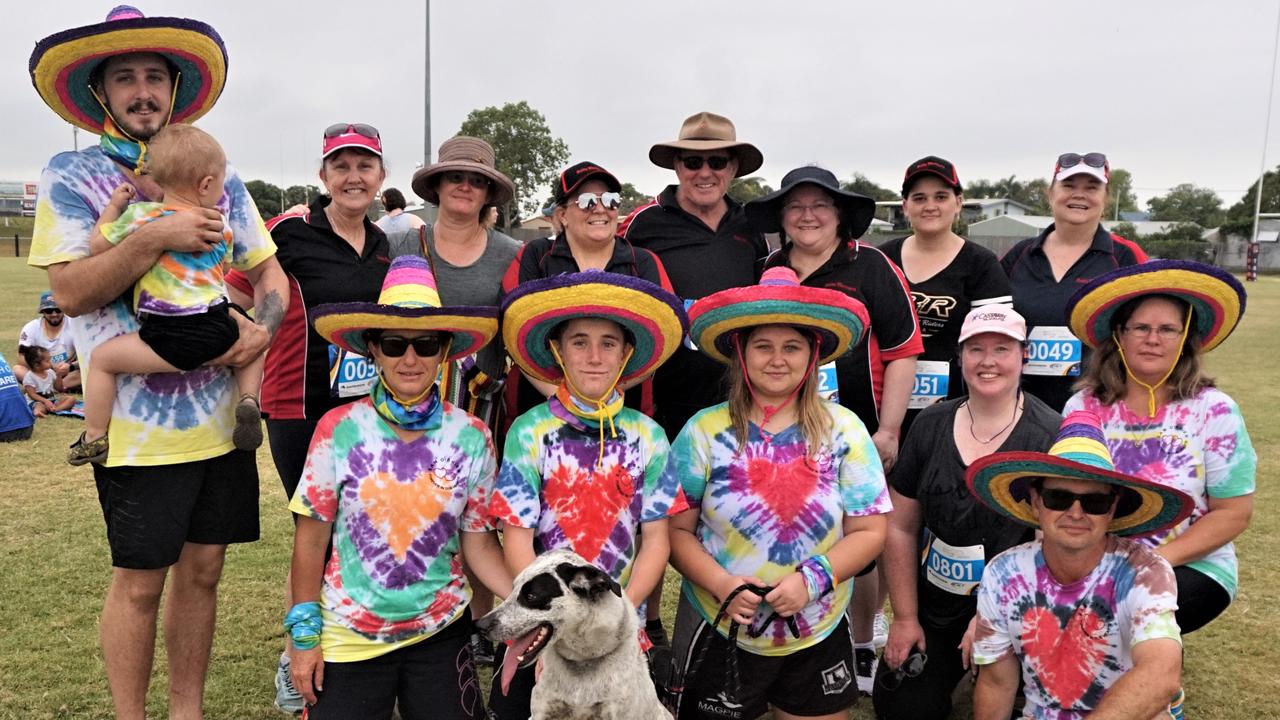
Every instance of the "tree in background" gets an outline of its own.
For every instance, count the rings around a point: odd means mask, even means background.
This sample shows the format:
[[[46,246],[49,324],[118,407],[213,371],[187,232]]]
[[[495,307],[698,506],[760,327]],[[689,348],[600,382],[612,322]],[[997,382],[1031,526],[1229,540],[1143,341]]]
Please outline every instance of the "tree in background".
[[[310,205],[323,191],[319,187],[312,185],[295,185],[287,188],[284,192],[286,208],[298,205]]]
[[[1110,229],[1111,233],[1132,241],[1138,242],[1138,233],[1135,225],[1131,222],[1123,221],[1112,225]]]
[[[1130,172],[1121,168],[1112,168],[1109,175],[1107,204],[1103,216],[1104,221],[1117,218],[1117,212],[1138,211],[1137,197],[1133,189],[1133,180]]]
[[[727,193],[735,201],[742,203],[767,195],[774,190],[764,182],[763,178],[756,176],[742,178],[734,178]]]
[[[995,181],[979,179],[966,183],[964,190],[965,199],[995,199],[1006,198],[1019,203],[1029,208],[1029,214],[1045,216],[1050,214],[1048,203],[1048,181],[1042,178],[1024,182],[1017,180],[1014,175]]]
[[[1221,226],[1223,233],[1249,237],[1253,230],[1253,223],[1255,204],[1257,197],[1257,183],[1255,179],[1240,201],[1230,207],[1226,212],[1226,217]],[[1274,170],[1265,172],[1261,208],[1261,213],[1280,213],[1280,165]]]
[[[1179,222],[1167,228],[1164,232],[1151,234],[1144,237],[1141,244],[1145,251],[1153,258],[1194,260],[1200,262],[1211,262],[1213,258],[1212,244],[1203,238],[1204,228],[1193,222]]]
[[[569,158],[569,149],[564,141],[552,135],[544,116],[524,101],[496,107],[492,106],[474,110],[463,121],[458,134],[485,139],[494,149],[497,169],[511,179],[516,189],[514,204],[516,212],[503,212],[506,227],[510,227],[515,214],[539,212],[541,207],[537,189],[553,182],[560,169],[566,165]]]
[[[901,200],[901,193],[882,187],[861,173],[854,172],[851,180],[841,182],[841,190],[859,193],[868,196],[877,201],[884,201]]]
[[[1176,186],[1164,195],[1149,199],[1147,204],[1152,220],[1167,221],[1194,222],[1203,227],[1216,227],[1223,221],[1222,200],[1211,188],[1201,188],[1191,183],[1184,183]]]
[[[632,183],[623,183],[620,193],[621,197],[621,204],[619,208],[619,217],[626,217],[636,208],[649,202],[652,198],[638,191]]]
[[[246,188],[263,219],[267,220],[280,214],[282,210],[282,192],[279,187],[261,180],[251,180],[244,183]]]

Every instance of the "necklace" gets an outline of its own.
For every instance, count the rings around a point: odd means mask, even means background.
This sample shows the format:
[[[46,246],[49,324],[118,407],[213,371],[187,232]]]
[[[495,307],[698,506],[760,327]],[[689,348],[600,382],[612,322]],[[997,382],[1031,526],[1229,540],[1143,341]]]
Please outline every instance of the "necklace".
[[[981,445],[987,445],[1001,436],[1013,426],[1017,419],[1018,413],[1021,403],[1015,400],[1013,414],[1010,421],[1001,429],[987,440],[983,440],[978,437],[974,430],[974,416],[967,400],[963,403],[970,418],[969,431],[972,438]]]

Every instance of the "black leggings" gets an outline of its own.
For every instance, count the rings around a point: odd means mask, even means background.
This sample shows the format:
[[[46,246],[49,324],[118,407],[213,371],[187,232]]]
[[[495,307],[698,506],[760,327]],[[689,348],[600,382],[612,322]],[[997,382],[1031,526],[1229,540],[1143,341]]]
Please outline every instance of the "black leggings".
[[[267,418],[266,423],[267,434],[273,460],[286,494],[286,505],[292,497],[300,481],[311,440],[319,421],[315,419],[296,419],[278,420]]]
[[[1223,586],[1207,575],[1188,566],[1179,566],[1174,568],[1177,587],[1178,608],[1176,612],[1176,619],[1183,636],[1202,627],[1220,615],[1230,605],[1231,597]]]

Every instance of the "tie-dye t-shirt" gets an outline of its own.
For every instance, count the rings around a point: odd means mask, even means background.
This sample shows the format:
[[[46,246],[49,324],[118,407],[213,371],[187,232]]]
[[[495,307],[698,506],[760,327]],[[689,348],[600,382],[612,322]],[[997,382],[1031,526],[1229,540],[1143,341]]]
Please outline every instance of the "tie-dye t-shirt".
[[[328,662],[347,662],[369,659],[431,636],[466,612],[472,592],[461,565],[459,532],[483,532],[492,528],[487,513],[496,465],[490,433],[482,423],[449,403],[438,403],[424,434],[411,442],[404,442],[374,408],[368,397],[327,412],[317,426],[298,487],[289,506],[297,514],[333,524],[332,551],[322,579],[323,655]]]
[[[1156,418],[1135,414],[1122,402],[1104,405],[1088,392],[1079,392],[1068,401],[1063,414],[1082,409],[1098,414],[1116,469],[1120,472],[1137,476],[1185,492],[1196,501],[1191,515],[1179,525],[1137,539],[1155,548],[1179,536],[1208,512],[1209,498],[1231,498],[1255,493],[1257,458],[1238,406],[1229,396],[1214,388],[1204,388],[1192,398],[1171,403],[1158,410]],[[1239,578],[1234,544],[1229,542],[1188,565],[1214,579],[1235,598]]]
[[[642,523],[665,519],[678,501],[675,480],[665,475],[670,448],[664,432],[653,420],[625,406],[614,418],[615,438],[606,423],[602,465],[599,429],[566,412],[554,397],[517,418],[509,430],[491,508],[493,517],[515,527],[534,529],[536,552],[568,547],[609,574],[624,587],[629,580]],[[675,511],[684,510],[683,499]]]
[[[228,220],[224,217],[224,242],[207,251],[198,253],[168,251],[162,254],[157,263],[135,283],[133,301],[135,311],[170,316],[192,315],[206,312],[209,307],[222,301],[227,294],[224,278],[224,259],[233,246],[233,235]],[[136,202],[128,206],[117,221],[101,228],[104,238],[113,245],[119,244],[135,231],[151,221],[184,209],[153,202]]]
[[[798,424],[767,438],[756,425],[750,423],[746,447],[739,447],[726,403],[703,410],[690,419],[674,443],[667,472],[677,477],[690,505],[701,510],[696,533],[707,552],[733,576],[755,576],[771,586],[796,569],[798,563],[828,551],[843,537],[843,518],[889,513],[891,506],[880,458],[863,423],[848,409],[827,402],[833,421],[831,436],[812,461]],[[738,634],[740,647],[761,655],[787,655],[818,643],[836,628],[850,600],[853,582],[847,581],[805,607],[795,618],[801,637],[795,640],[784,622],[773,622],[759,638],[749,638],[744,630]],[[711,593],[685,579],[682,592],[708,623],[714,620],[720,605]],[[772,611],[762,602],[754,622],[758,628]],[[717,629],[727,635],[727,622]]]
[[[1106,549],[1098,565],[1086,577],[1065,585],[1058,582],[1045,564],[1041,542],[1035,541],[1014,547],[996,557],[985,571],[978,592],[978,619],[972,656],[978,665],[992,664],[1013,652],[1021,665],[1026,701],[1024,717],[1040,720],[1073,720],[1087,716],[1099,704],[1108,688],[1133,667],[1132,646],[1149,639],[1168,638],[1181,643],[1176,617],[1176,582],[1170,565],[1151,550],[1128,539],[1108,535]]]
[[[229,368],[203,367],[184,373],[116,376],[117,392],[109,432],[111,451],[106,466],[154,466],[196,461],[220,456],[234,449],[231,438],[237,389]],[[40,179],[29,264],[39,268],[89,257],[91,232],[115,187],[129,179],[127,174],[96,146],[82,151],[61,153],[50,160]],[[234,268],[251,269],[274,254],[274,245],[249,194],[231,166],[227,167],[224,194],[216,207],[228,219],[234,238],[230,261]],[[92,350],[105,340],[140,329],[128,298],[115,300],[100,308],[67,320],[84,370],[91,364]]]

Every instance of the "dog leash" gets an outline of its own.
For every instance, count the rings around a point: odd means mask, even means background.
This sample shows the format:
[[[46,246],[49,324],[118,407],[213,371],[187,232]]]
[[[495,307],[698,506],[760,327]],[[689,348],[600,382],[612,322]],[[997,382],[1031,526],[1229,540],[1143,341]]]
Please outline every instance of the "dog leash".
[[[740,585],[728,594],[722,603],[711,625],[713,633],[723,619],[729,618],[730,624],[727,637],[728,645],[727,649],[724,697],[732,702],[736,702],[740,691],[740,675],[738,665],[738,651],[737,638],[741,624],[729,617],[728,609],[733,600],[744,591],[748,591],[763,599],[774,588],[770,586],[756,586],[744,583]],[[682,682],[683,688],[690,687],[692,680],[700,670],[707,650],[711,643],[709,638],[700,647]],[[758,628],[748,624],[747,632],[749,637],[758,638],[775,622],[782,619],[775,609]],[[786,625],[794,638],[799,639],[800,635],[794,616],[785,618]]]

